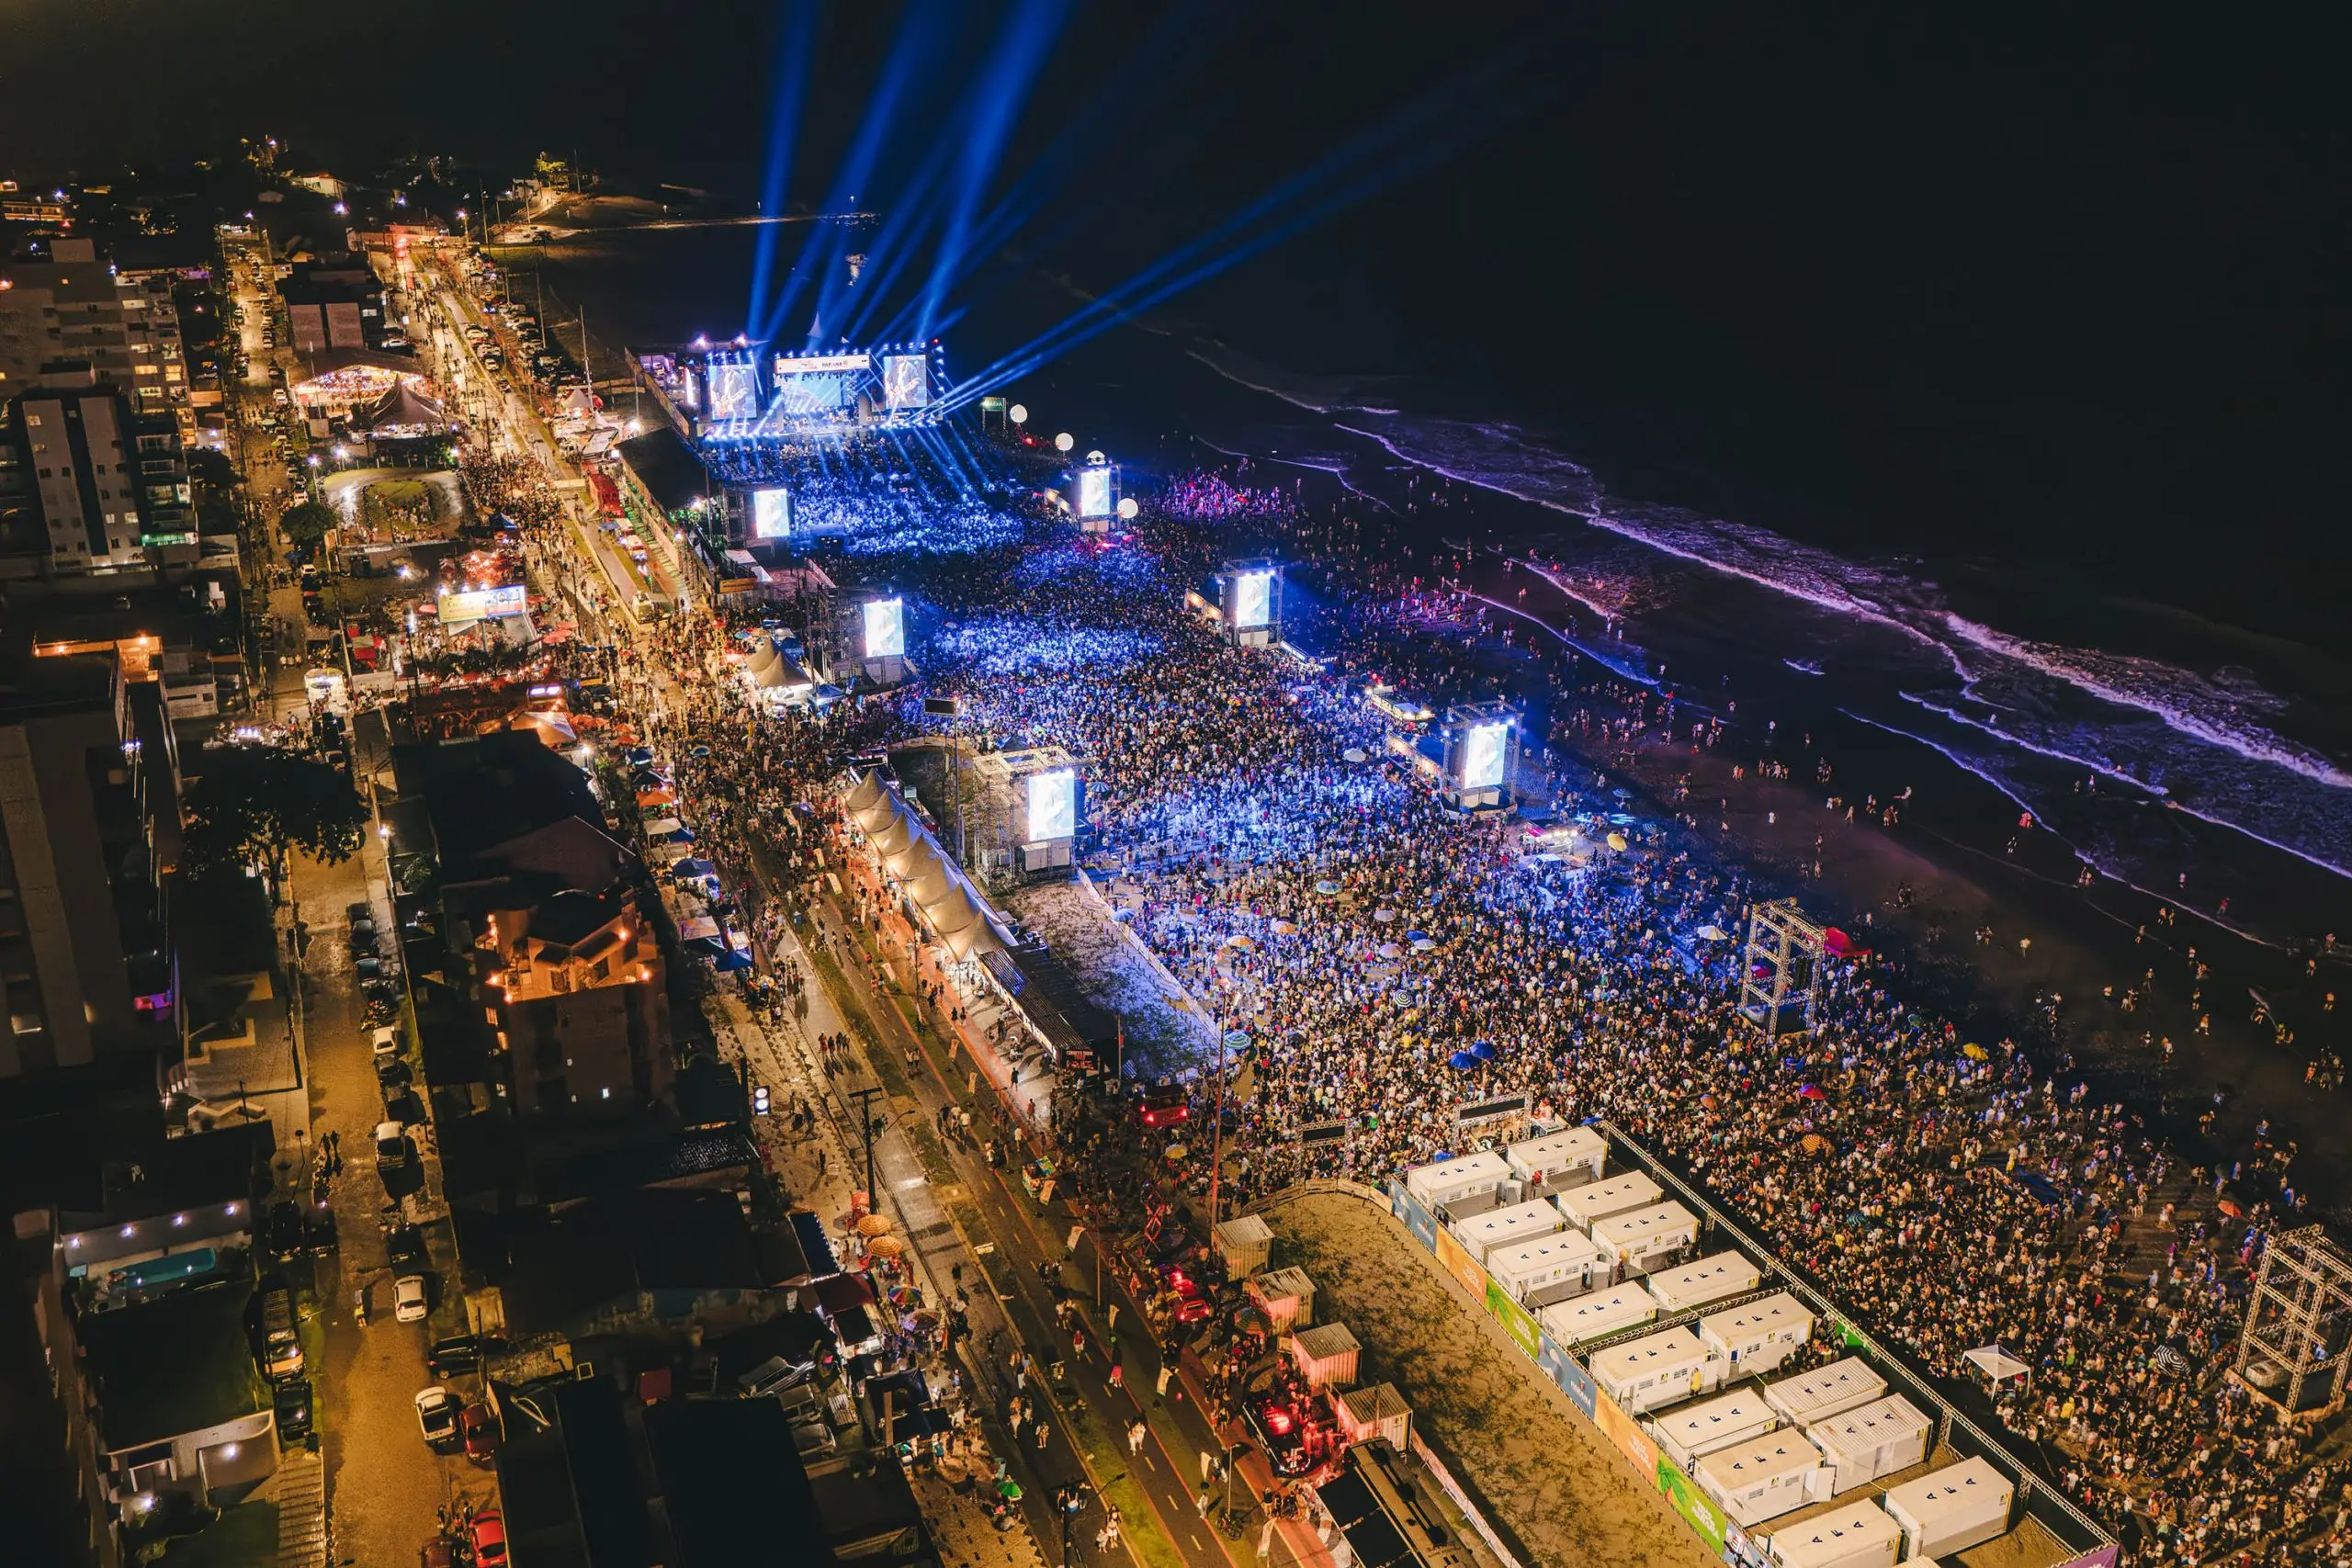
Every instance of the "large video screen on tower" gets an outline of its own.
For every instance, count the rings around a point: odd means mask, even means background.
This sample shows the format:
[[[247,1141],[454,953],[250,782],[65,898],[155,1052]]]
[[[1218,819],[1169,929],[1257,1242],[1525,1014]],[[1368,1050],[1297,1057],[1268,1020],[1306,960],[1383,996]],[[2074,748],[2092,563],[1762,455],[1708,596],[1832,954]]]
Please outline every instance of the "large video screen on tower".
[[[883,358],[883,385],[887,410],[896,412],[920,410],[929,404],[928,366],[925,356],[919,353],[888,355]]]
[[[1239,573],[1233,581],[1233,625],[1239,629],[1251,629],[1268,626],[1272,624],[1272,572],[1265,570]]]
[[[1078,495],[1077,514],[1082,518],[1110,517],[1114,508],[1111,493],[1111,470],[1108,467],[1085,467],[1079,470],[1077,486]]]
[[[757,416],[756,365],[744,359],[720,359],[714,355],[707,364],[707,416],[715,420],[750,419]]]
[[[864,657],[868,660],[904,655],[903,604],[901,599],[894,599],[866,602],[863,607]]]
[[[1027,840],[1033,842],[1073,837],[1075,829],[1077,785],[1074,771],[1065,768],[1031,774],[1028,779]]]
[[[1503,784],[1508,724],[1499,722],[1476,725],[1464,734],[1462,744],[1462,789],[1472,790],[1497,787]]]
[[[752,536],[755,539],[767,540],[787,537],[791,530],[791,514],[789,491],[780,486],[754,491],[752,495]]]

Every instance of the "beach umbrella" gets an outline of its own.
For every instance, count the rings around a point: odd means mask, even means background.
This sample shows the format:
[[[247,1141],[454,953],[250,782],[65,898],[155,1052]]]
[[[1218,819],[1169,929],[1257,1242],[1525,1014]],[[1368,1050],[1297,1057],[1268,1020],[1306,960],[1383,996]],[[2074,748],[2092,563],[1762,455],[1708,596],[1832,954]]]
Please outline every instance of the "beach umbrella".
[[[1374,920],[1384,924],[1393,922],[1396,917],[1396,911],[1392,908],[1382,908],[1374,910],[1373,916]]]
[[[1295,934],[1298,929],[1296,925],[1287,919],[1277,919],[1272,922],[1271,928],[1275,933],[1284,935]]]
[[[1632,793],[1630,789],[1623,786],[1613,787],[1611,793],[1615,798],[1623,800],[1631,798]]]
[[[1969,1059],[1976,1061],[1989,1060],[1989,1053],[1978,1043],[1971,1043],[1963,1045],[1961,1053]]]
[[[1808,1083],[1801,1086],[1795,1093],[1800,1100],[1817,1101],[1826,1101],[1826,1092],[1819,1086]]]
[[[1423,937],[1411,942],[1411,949],[1417,953],[1425,953],[1434,950],[1436,944],[1430,939]]]
[[[1719,927],[1713,924],[1702,926],[1695,933],[1700,939],[1710,942],[1719,942],[1727,940],[1728,934]]]
[[[1800,1141],[1800,1148],[1808,1154],[1822,1154],[1829,1152],[1832,1146],[1826,1138],[1817,1134],[1806,1134]]]
[[[893,1235],[877,1235],[869,1240],[866,1245],[867,1254],[871,1257],[885,1258],[901,1258],[905,1253],[904,1243]]]
[[[2233,1200],[2223,1199],[2217,1203],[2217,1208],[2222,1214],[2233,1219],[2242,1218],[2244,1214],[2242,1207]]]
[[[1336,881],[1326,880],[1316,883],[1315,891],[1319,895],[1327,897],[1335,896],[1340,892],[1340,886]]]
[[[1377,951],[1379,956],[1385,959],[1394,959],[1399,956],[1404,950],[1396,942],[1391,942],[1381,944]]]
[[[999,1495],[1006,1501],[1016,1502],[1023,1497],[1023,1490],[1018,1483],[1008,1476],[996,1483],[996,1489]]]
[[[1349,747],[1342,753],[1344,760],[1351,763],[1359,764],[1368,761],[1368,755],[1362,748]]]
[[[1187,1145],[1180,1142],[1169,1145],[1165,1151],[1165,1157],[1171,1162],[1181,1161],[1188,1156],[1190,1151]]]
[[[1610,850],[1623,852],[1628,849],[1628,840],[1621,833],[1613,831],[1607,835],[1605,841]]]
[[[1448,1060],[1451,1066],[1458,1070],[1465,1071],[1473,1069],[1480,1066],[1479,1059],[1469,1052],[1456,1051],[1451,1055]]]
[[[1409,942],[1418,942],[1427,940],[1429,934],[1419,930],[1408,930],[1404,935],[1404,940]]]
[[[1470,1049],[1470,1055],[1484,1062],[1491,1062],[1498,1058],[1498,1049],[1490,1040],[1481,1039],[1474,1043]]]
[[[859,1235],[871,1238],[883,1235],[894,1229],[893,1222],[888,1217],[877,1213],[867,1213],[857,1221],[855,1228]]]

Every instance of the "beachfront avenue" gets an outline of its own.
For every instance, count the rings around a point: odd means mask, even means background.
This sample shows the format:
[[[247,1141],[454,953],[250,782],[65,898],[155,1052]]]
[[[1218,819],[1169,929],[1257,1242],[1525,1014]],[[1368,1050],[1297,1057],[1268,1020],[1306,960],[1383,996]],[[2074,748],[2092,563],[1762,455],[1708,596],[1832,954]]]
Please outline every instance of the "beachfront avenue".
[[[612,781],[658,798],[660,816],[619,814],[647,857],[710,868],[663,886],[679,920],[719,919],[721,969],[703,1003],[730,1060],[776,1097],[758,1133],[796,1198],[829,1219],[871,1205],[899,1242],[865,1261],[938,1308],[901,1323],[888,1348],[945,1385],[967,1419],[940,1458],[1012,1486],[993,1508],[1056,1551],[1152,1530],[1189,1563],[1220,1561],[1231,1534],[1306,1543],[1262,1400],[1313,1402],[1272,1369],[1283,1353],[1207,1248],[1208,1226],[1319,1178],[1366,1185],[1523,1131],[1600,1118],[1701,1189],[1878,1340],[2001,1427],[2064,1498],[2150,1559],[2310,1541],[2336,1472],[2244,1384],[2181,1373],[2232,1355],[2261,1236],[2290,1205],[2284,1151],[2262,1144],[2227,1168],[2176,1152],[2130,1111],[2013,1041],[1972,1042],[1906,996],[1900,970],[1857,954],[1825,965],[1808,1032],[1768,1040],[1738,1010],[1742,935],[1764,890],[1618,763],[1650,748],[1741,758],[1732,788],[1777,783],[1794,753],[1715,713],[1525,639],[1556,587],[1526,565],[1380,535],[1350,510],[1245,469],[1182,472],[1157,487],[1122,537],[1089,538],[1048,503],[1057,458],[1004,439],[979,502],[920,446],[846,438],[818,457],[770,455],[801,516],[841,524],[826,558],[844,606],[903,599],[905,657],[833,656],[829,691],[778,694],[767,671],[819,660],[811,610],[720,597],[672,550],[622,551],[530,399],[467,344],[484,317],[476,285],[435,257],[418,299],[451,324],[436,340],[479,415],[473,442],[520,513],[533,583],[613,654],[571,656],[613,683],[632,749]],[[1080,883],[1024,871],[1020,831],[991,841],[985,769],[1054,746],[1083,774]],[[1494,695],[1536,713],[1502,784],[1515,812],[1482,809],[1397,714]],[[1082,996],[1120,1014],[1107,1084],[1014,1000],[1022,933],[1044,933]],[[1282,637],[1254,647],[1194,598],[1247,541],[1289,563]],[[1484,1451],[1440,1379],[1364,1320],[1361,1338],[1455,1455]],[[1469,1472],[1466,1495],[1525,1540],[1550,1533],[1544,1491]],[[1588,1287],[1643,1291],[1641,1275],[1722,1248],[1697,1237],[1662,1257],[1614,1261]],[[1845,1349],[1825,1318],[1782,1371],[1827,1366]],[[1637,1536],[1656,1500],[1634,1488],[1598,1506]],[[1372,1309],[1361,1279],[1317,1308],[1332,1322]],[[2024,1371],[1972,1386],[1988,1347]],[[1500,1105],[1517,1121],[1464,1129],[1464,1108]],[[1481,1334],[1470,1304],[1428,1334]],[[1434,481],[1416,500],[1441,519],[1453,498]],[[1532,1421],[1532,1390],[1493,1396]]]

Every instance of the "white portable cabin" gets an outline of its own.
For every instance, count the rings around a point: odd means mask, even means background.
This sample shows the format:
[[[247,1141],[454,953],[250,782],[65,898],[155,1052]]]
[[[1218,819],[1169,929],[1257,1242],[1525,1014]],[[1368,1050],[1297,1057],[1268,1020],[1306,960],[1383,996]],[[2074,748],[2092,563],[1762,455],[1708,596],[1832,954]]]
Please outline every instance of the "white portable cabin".
[[[1687,1311],[1754,1290],[1761,1280],[1758,1266],[1739,1253],[1724,1251],[1647,1277],[1645,1286],[1658,1302],[1662,1312],[1670,1314]]]
[[[1647,1174],[1636,1170],[1582,1186],[1559,1194],[1555,1200],[1562,1213],[1573,1226],[1589,1233],[1597,1221],[1617,1214],[1656,1206],[1661,1201],[1662,1190]]]
[[[1881,1502],[1901,1529],[1906,1560],[1955,1552],[1991,1540],[2007,1530],[2015,1490],[2013,1483],[1982,1457],[1974,1457],[1887,1490]]]
[[[1475,1196],[1490,1195],[1510,1174],[1509,1166],[1501,1155],[1488,1150],[1410,1169],[1404,1175],[1408,1193],[1433,1211]]]
[[[1557,1233],[1566,1225],[1558,1211],[1548,1200],[1537,1199],[1494,1209],[1454,1224],[1452,1228],[1472,1255],[1484,1264],[1496,1249]]]
[[[1688,1326],[1678,1326],[1594,1352],[1587,1366],[1598,1386],[1628,1414],[1637,1414],[1710,1391],[1720,1383],[1723,1365]]]
[[[1656,1301],[1636,1286],[1623,1285],[1545,1306],[1540,1315],[1544,1325],[1564,1348],[1581,1345],[1650,1321],[1658,1314]]]
[[[1277,1334],[1313,1325],[1316,1286],[1310,1276],[1295,1265],[1253,1275],[1244,1285],[1250,1300],[1265,1314],[1269,1325]]]
[[[1885,1396],[1886,1380],[1860,1358],[1849,1356],[1818,1369],[1767,1382],[1763,1395],[1790,1424],[1801,1426],[1824,1419]]]
[[[1783,1429],[1713,1450],[1698,1458],[1690,1472],[1696,1484],[1733,1520],[1746,1529],[1818,1500],[1819,1456],[1796,1431]]]
[[[1781,1292],[1700,1319],[1701,1338],[1729,1365],[1733,1376],[1757,1375],[1776,1370],[1803,1347],[1811,1335],[1815,1318],[1791,1293]]]
[[[1595,1223],[1589,1234],[1604,1254],[1629,1275],[1643,1273],[1671,1257],[1677,1250],[1695,1244],[1698,1220],[1680,1202],[1670,1201],[1654,1206],[1616,1214]]]
[[[1225,1262],[1227,1279],[1243,1279],[1267,1269],[1273,1233],[1264,1219],[1256,1215],[1242,1215],[1216,1223],[1212,1232],[1216,1251]]]
[[[1707,1400],[1673,1407],[1650,1418],[1650,1430],[1664,1453],[1687,1472],[1695,1459],[1737,1443],[1761,1437],[1781,1427],[1780,1418],[1755,1390],[1745,1388]]]
[[[1609,1270],[1597,1247],[1588,1237],[1572,1230],[1565,1230],[1532,1240],[1498,1247],[1489,1252],[1485,1261],[1489,1276],[1514,1299],[1524,1302],[1535,1294],[1555,1290],[1565,1296],[1589,1292],[1595,1278],[1606,1278]]]
[[[1771,1533],[1767,1543],[1770,1558],[1782,1568],[1893,1568],[1901,1548],[1901,1530],[1887,1513],[1864,1498]]]
[[[1502,1151],[1514,1178],[1555,1192],[1600,1181],[1606,1162],[1607,1140],[1589,1126],[1577,1126],[1510,1144]]]
[[[1897,1393],[1810,1424],[1804,1429],[1831,1472],[1827,1495],[1837,1495],[1922,1461],[1934,1431],[1934,1422]]]

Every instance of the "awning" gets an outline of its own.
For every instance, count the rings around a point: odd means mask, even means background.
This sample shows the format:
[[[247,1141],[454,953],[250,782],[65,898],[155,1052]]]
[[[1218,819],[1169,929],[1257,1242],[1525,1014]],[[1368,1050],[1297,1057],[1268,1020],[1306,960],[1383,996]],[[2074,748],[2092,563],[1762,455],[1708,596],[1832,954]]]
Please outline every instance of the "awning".
[[[1997,1345],[1965,1351],[1962,1358],[1978,1369],[1995,1384],[2028,1378],[2030,1369],[2027,1364]]]

